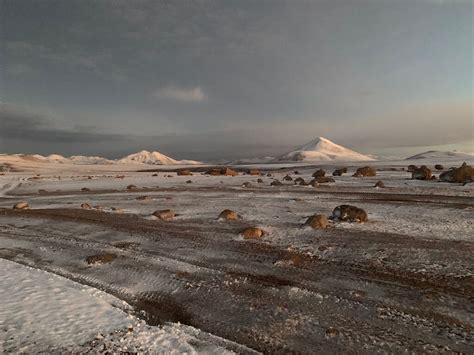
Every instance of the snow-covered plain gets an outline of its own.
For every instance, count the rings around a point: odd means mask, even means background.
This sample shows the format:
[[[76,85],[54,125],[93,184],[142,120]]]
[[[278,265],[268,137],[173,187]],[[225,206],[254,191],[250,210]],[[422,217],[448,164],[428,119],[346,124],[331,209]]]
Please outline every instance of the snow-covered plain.
[[[204,352],[212,354],[233,353],[222,347],[202,340],[202,333],[194,328],[179,324],[166,324],[160,327],[146,325],[144,321],[131,314],[132,310],[128,304],[98,289],[76,283],[60,276],[5,260],[0,258],[0,300],[0,353],[28,353],[53,352],[64,353],[68,352],[81,353],[96,351],[117,353],[130,352],[175,353],[193,353]],[[224,343],[222,339],[206,335]]]
[[[154,171],[143,171],[141,164],[97,165],[40,164],[10,161],[10,170],[0,177],[0,257],[62,276],[81,284],[100,289],[129,305],[119,312],[130,322],[130,309],[148,331],[167,331],[154,325],[183,323],[196,328],[205,344],[239,352],[248,352],[250,348],[265,352],[432,352],[469,351],[474,345],[474,319],[470,300],[474,294],[474,185],[412,180],[406,166],[414,162],[348,162],[290,163],[236,166],[242,172],[251,167],[261,169],[264,175],[212,176],[202,174],[203,167],[188,166],[195,171],[192,176],[176,176],[177,167],[158,166]],[[330,215],[334,207],[345,203],[364,208],[368,213],[369,223],[331,223],[329,228],[317,231],[303,225],[307,217],[316,213]],[[285,175],[309,181],[313,172],[321,167],[329,173],[340,166],[348,166],[348,174],[335,178],[336,182],[313,187],[296,185],[290,180],[280,187],[269,186],[274,179],[282,181]],[[238,234],[246,226],[257,226],[268,232],[261,240],[247,241]],[[112,253],[117,256],[112,262],[101,265],[87,265],[86,257],[99,253]],[[377,177],[357,178],[351,176],[357,167],[368,164],[378,168]],[[243,217],[240,221],[224,222],[216,218],[226,207],[236,211]],[[178,213],[174,221],[164,222],[151,215],[154,210],[171,209]],[[448,167],[461,165],[462,160],[416,160],[432,168],[436,162]],[[31,210],[15,211],[10,208],[20,200],[28,200]],[[178,335],[176,347],[189,345],[198,351],[206,351]],[[69,350],[85,344],[80,341],[72,345],[57,344]],[[92,325],[94,337],[105,316]],[[123,333],[107,343],[118,347]],[[79,209],[82,202],[95,206],[92,210]],[[387,187],[380,189],[373,187],[381,179]],[[222,338],[241,344],[243,348],[225,342]],[[136,190],[126,190],[129,185],[136,185]],[[117,324],[112,316],[110,325]]]

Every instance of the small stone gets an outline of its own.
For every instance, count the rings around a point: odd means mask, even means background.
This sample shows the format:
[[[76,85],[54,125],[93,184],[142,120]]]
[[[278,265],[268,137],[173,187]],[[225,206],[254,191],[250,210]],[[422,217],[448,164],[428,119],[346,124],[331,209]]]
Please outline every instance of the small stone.
[[[90,256],[86,258],[86,262],[90,265],[95,264],[100,264],[109,263],[114,260],[118,256],[115,254],[110,253],[106,253],[104,254],[99,254]]]
[[[384,182],[380,180],[378,181],[377,182],[374,187],[377,188],[385,188]]]

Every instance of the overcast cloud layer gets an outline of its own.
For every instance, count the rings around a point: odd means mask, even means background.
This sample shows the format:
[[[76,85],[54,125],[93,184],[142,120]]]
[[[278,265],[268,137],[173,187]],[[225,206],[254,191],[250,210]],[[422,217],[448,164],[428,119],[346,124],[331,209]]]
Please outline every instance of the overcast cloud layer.
[[[473,5],[471,1],[338,1],[232,1],[178,1],[114,0],[54,1],[0,0],[0,152],[90,154],[117,157],[141,149],[158,150],[177,158],[199,159],[232,158],[279,154],[318,136],[324,136],[350,148],[376,154],[397,147],[414,147],[451,144],[473,151]]]

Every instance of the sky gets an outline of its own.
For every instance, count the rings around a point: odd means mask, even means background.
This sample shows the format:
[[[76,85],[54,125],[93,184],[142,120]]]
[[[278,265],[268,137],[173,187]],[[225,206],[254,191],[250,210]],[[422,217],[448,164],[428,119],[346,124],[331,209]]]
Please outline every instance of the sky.
[[[0,153],[76,154],[95,155],[116,158],[144,149],[155,150],[179,159],[213,159],[276,156],[321,136],[352,149],[371,154],[419,153],[423,148],[439,146],[474,152],[473,83],[473,2],[451,0],[312,0],[215,0],[91,0],[75,1],[53,0],[0,0]]]

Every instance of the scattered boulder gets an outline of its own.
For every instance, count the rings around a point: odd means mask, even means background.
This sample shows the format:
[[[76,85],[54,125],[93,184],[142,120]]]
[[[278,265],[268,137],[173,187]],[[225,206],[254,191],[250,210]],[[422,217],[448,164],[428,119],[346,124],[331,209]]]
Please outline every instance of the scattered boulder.
[[[88,188],[85,188],[85,187],[80,190],[83,192],[89,192],[92,191]]]
[[[298,171],[294,171],[295,176],[296,175],[300,175],[300,172]]]
[[[224,209],[219,215],[219,219],[228,220],[237,220],[241,218],[237,213],[231,210],[227,209]]]
[[[12,209],[19,210],[29,209],[29,205],[28,202],[24,201],[22,201],[17,203],[12,207],[14,208]]]
[[[273,186],[281,186],[284,184],[282,183],[278,180],[277,181],[276,179],[272,181],[270,185]]]
[[[205,172],[205,174],[206,174],[214,176],[226,175],[227,176],[237,176],[238,174],[237,172],[229,168],[213,168]]]
[[[291,176],[287,175],[282,179],[285,181],[293,181],[293,178]]]
[[[450,170],[443,173],[439,176],[440,181],[454,183],[468,183],[474,181],[474,169],[472,166],[468,165],[464,162],[461,167]]]
[[[326,176],[323,177],[315,178],[316,182],[320,184],[329,183],[333,183],[336,181],[331,177],[324,177]]]
[[[361,167],[357,169],[355,173],[352,175],[355,177],[369,177],[376,176],[376,170],[373,168],[369,166],[364,166],[366,167]]]
[[[172,220],[175,216],[175,212],[171,210],[167,209],[166,210],[156,211],[151,215],[155,216],[164,221]]]
[[[117,258],[117,255],[112,253],[107,253],[103,254],[99,254],[90,256],[86,258],[86,262],[90,265],[99,264],[111,263],[110,262]]]
[[[238,174],[238,172],[232,169],[228,168],[224,168],[221,170],[221,174],[227,176],[237,176]]]
[[[242,184],[242,187],[247,188],[254,188],[255,186],[249,182],[246,182]]]
[[[152,175],[152,177],[156,177],[160,176],[156,173]]]
[[[341,176],[345,173],[347,173],[347,168],[345,167],[343,168],[341,168],[334,170],[335,171],[331,174],[334,176]]]
[[[324,215],[319,214],[309,217],[305,223],[305,225],[307,225],[313,228],[313,229],[317,229],[326,228],[329,224],[327,217]]]
[[[270,177],[274,176],[270,173],[269,173],[265,176]]]
[[[151,200],[152,199],[148,196],[144,195],[143,196],[139,196],[135,198],[136,200],[141,201],[147,200]]]
[[[320,186],[319,185],[319,184],[316,178],[312,180],[307,184],[314,187]]]
[[[241,231],[240,233],[244,239],[259,239],[263,237],[266,233],[265,231],[259,228],[255,227],[248,227]]]
[[[326,173],[323,169],[319,169],[319,170],[314,173],[313,173],[312,177],[317,178],[324,177]]]
[[[134,185],[128,185],[126,188],[126,190],[130,190],[129,191],[133,190],[137,190],[137,187]]]
[[[354,222],[358,222],[360,223],[368,221],[368,216],[366,212],[362,209],[354,206],[348,205],[340,205],[333,210],[332,217],[335,220]]]
[[[380,180],[378,181],[377,182],[374,187],[377,188],[385,188],[384,182]]]
[[[419,168],[415,165],[412,164],[408,166],[407,170],[408,172],[412,172],[416,169]]]
[[[258,180],[257,178],[257,183],[263,183],[264,182],[263,179],[259,178]]]
[[[431,170],[424,165],[419,168],[416,168],[416,169],[412,171],[412,179],[423,180],[430,180],[432,175],[432,174]]]
[[[193,183],[193,181],[191,180],[187,180],[186,183],[189,184]]]
[[[296,184],[300,185],[305,183],[305,180],[303,178],[299,177],[294,180],[295,186]]]
[[[83,209],[86,209],[91,210],[92,208],[92,206],[88,203],[82,203],[80,207]]]
[[[40,194],[45,194],[48,192],[44,189],[39,189],[38,192]]]
[[[260,171],[256,169],[251,169],[247,171],[247,174],[254,176],[256,176],[260,175]]]
[[[444,170],[444,166],[440,164],[437,164],[433,167],[437,170]]]
[[[177,173],[178,176],[191,176],[193,175],[191,171],[187,169],[180,169],[182,170],[178,170]]]

